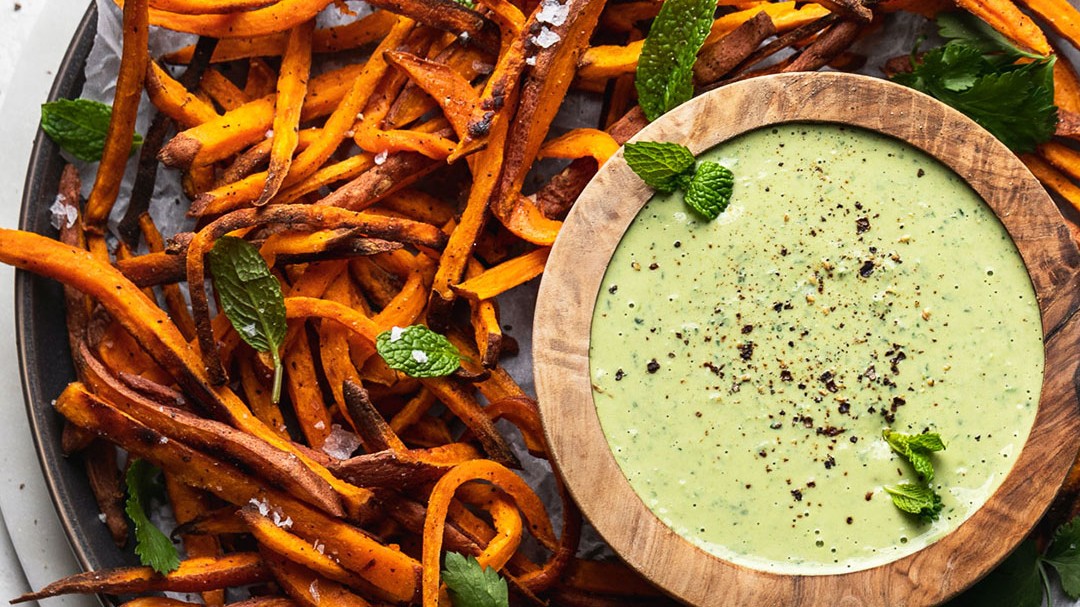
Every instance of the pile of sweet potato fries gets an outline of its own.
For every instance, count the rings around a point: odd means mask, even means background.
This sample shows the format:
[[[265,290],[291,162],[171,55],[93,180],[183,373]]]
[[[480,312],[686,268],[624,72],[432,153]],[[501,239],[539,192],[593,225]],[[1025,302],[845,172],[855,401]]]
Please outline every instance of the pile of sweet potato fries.
[[[246,607],[395,604],[450,605],[439,571],[444,549],[472,555],[508,580],[512,603],[597,606],[671,603],[621,564],[577,558],[581,517],[563,491],[561,535],[555,533],[545,504],[514,471],[519,461],[494,423],[503,419],[519,429],[531,454],[546,457],[537,406],[499,363],[517,345],[501,331],[496,297],[540,275],[563,218],[596,169],[648,122],[636,104],[633,78],[644,37],[663,0],[479,0],[473,9],[452,0],[370,0],[376,11],[336,27],[316,28],[315,20],[331,0],[123,0],[123,55],[105,151],[89,198],[81,205],[77,172],[69,166],[60,185],[61,199],[79,207],[78,219],[62,226],[58,240],[11,230],[0,230],[0,261],[64,282],[70,343],[79,376],[54,403],[66,422],[63,450],[84,460],[108,528],[120,547],[128,541],[117,446],[162,468],[184,556],[178,570],[163,576],[143,567],[76,575],[21,598],[27,600],[73,592],[127,595],[156,591],[199,592],[207,605],[224,605],[226,587],[252,587]],[[761,74],[861,67],[853,43],[877,35],[893,12],[970,11],[1022,48],[1052,54],[1043,25],[1073,45],[1080,44],[1080,12],[1060,0],[822,0],[812,3],[719,0],[715,22],[694,69],[697,92]],[[240,236],[257,247],[283,288],[288,319],[283,402],[270,401],[270,359],[244,343],[223,314],[212,315],[205,257],[223,235]],[[461,369],[449,377],[416,379],[390,369],[374,350],[377,333],[419,323],[446,334],[464,355]],[[159,163],[180,172],[196,231],[162,236],[147,210]],[[1044,184],[1080,209],[1080,151],[1062,139],[1023,159]],[[116,238],[106,232],[122,182],[142,91],[156,109]],[[1066,60],[1058,60],[1054,73],[1061,137],[1080,139],[1080,80]],[[569,91],[595,95],[603,104],[601,124],[550,137],[551,124]],[[160,58],[148,56],[151,25],[199,35],[198,43]],[[551,157],[571,162],[527,196],[522,188],[537,162]],[[341,429],[360,437],[360,455],[337,458]],[[180,601],[147,596],[129,601],[133,607],[183,607]]]

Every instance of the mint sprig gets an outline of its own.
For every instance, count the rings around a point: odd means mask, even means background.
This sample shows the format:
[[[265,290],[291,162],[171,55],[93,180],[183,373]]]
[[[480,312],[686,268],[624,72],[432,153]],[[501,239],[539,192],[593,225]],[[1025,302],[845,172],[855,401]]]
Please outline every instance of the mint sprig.
[[[272,401],[276,404],[280,399],[282,372],[280,353],[286,334],[286,309],[280,284],[274,276],[256,248],[240,238],[225,236],[216,241],[209,255],[209,263],[215,289],[219,297],[222,309],[239,336],[252,347],[271,356],[274,366]]]
[[[732,193],[734,183],[732,171],[717,163],[708,160],[698,164],[689,148],[676,143],[662,142],[626,143],[624,150],[624,158],[630,167],[647,185],[663,193],[670,193],[680,189],[684,191],[684,199],[689,206],[708,220],[713,220],[728,207]]]
[[[395,327],[378,335],[376,339],[376,350],[390,368],[400,371],[411,377],[419,378],[444,376],[453,373],[459,368],[461,361],[460,351],[444,336],[433,331],[422,325],[413,325],[405,328]]]
[[[1017,48],[975,17],[968,15],[943,14],[938,18],[939,34],[949,42],[944,46],[930,50],[917,59],[917,49],[912,55],[912,72],[894,75],[894,81],[930,95],[964,113],[1017,153],[1033,151],[1036,145],[1050,139],[1053,135],[1058,121],[1057,108],[1054,103],[1053,66],[1056,58],[1037,55]],[[1025,59],[1027,63],[1015,63],[1019,59]]]
[[[62,99],[41,105],[41,127],[46,134],[65,150],[77,158],[87,162],[100,161],[103,152],[112,113],[111,106],[90,99]],[[142,136],[135,132],[132,143],[132,152],[143,143]]]
[[[125,479],[128,492],[125,511],[133,523],[136,542],[135,551],[143,565],[151,567],[160,574],[165,574],[176,570],[180,564],[178,551],[169,538],[156,527],[149,519],[144,504],[148,501],[155,479],[161,471],[152,464],[142,459],[135,459],[128,468]]]
[[[647,118],[652,121],[673,108],[690,99],[693,95],[692,69],[698,53],[710,31],[716,9],[716,0],[666,0],[652,24],[643,45],[638,62],[635,79],[640,105]]]
[[[445,568],[441,573],[442,579],[446,584],[453,603],[454,607],[508,607],[509,603],[507,582],[492,568],[480,566],[477,560],[471,556],[466,557],[455,552],[448,552],[445,558]]]

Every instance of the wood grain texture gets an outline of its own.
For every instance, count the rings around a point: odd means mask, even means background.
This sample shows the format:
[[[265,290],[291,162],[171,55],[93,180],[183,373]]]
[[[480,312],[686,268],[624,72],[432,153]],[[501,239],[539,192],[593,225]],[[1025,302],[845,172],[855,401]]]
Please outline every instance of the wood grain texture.
[[[534,324],[534,349],[536,384],[545,428],[556,464],[586,516],[626,561],[676,598],[700,606],[752,605],[819,606],[925,606],[943,602],[989,571],[1028,533],[1049,504],[1077,452],[1080,424],[1076,351],[1080,343],[1080,256],[1058,211],[1034,177],[1000,142],[962,115],[924,95],[882,80],[853,75],[816,73],[775,75],[736,83],[696,98],[644,129],[634,140],[680,142],[697,154],[731,138],[760,127],[791,122],[826,122],[857,126],[896,137],[936,157],[969,183],[996,212],[1015,242],[1027,266],[1041,309],[1046,359],[1042,393],[1032,432],[1014,467],[988,503],[951,534],[919,552],[883,566],[840,575],[782,575],[748,569],[707,554],[675,534],[648,509],[623,477],[605,440],[592,399],[588,359],[591,318],[603,273],[622,235],[652,193],[630,170],[619,152],[599,172],[574,206],[553,248],[541,286]]]

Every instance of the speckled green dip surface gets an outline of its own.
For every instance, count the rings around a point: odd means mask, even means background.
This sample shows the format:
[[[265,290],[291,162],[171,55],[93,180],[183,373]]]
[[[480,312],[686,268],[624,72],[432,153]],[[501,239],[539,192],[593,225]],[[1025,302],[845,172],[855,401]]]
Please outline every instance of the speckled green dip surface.
[[[1039,401],[1043,364],[1040,316],[1033,288],[1015,246],[992,211],[958,176],[929,156],[901,142],[866,131],[835,126],[798,124],[755,131],[723,144],[698,157],[731,167],[736,178],[731,207],[714,222],[699,220],[677,195],[656,195],[641,211],[619,244],[602,283],[592,323],[590,361],[597,413],[619,466],[648,507],[673,530],[709,553],[748,567],[780,573],[825,574],[867,569],[909,555],[949,533],[984,504],[1004,479],[1027,439]],[[898,510],[881,487],[919,480],[915,473],[880,437],[886,427],[904,433],[939,432],[948,450],[934,454],[935,486],[945,503],[940,520],[930,525]]]

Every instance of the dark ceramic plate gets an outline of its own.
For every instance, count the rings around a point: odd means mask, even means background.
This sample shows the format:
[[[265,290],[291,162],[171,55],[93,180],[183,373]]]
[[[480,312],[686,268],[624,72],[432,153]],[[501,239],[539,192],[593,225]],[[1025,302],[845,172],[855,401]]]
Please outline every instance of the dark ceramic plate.
[[[80,458],[64,458],[60,448],[62,420],[50,404],[75,377],[67,341],[62,288],[58,283],[19,270],[15,280],[15,302],[16,328],[21,375],[27,412],[41,467],[61,523],[77,558],[85,570],[137,564],[132,552],[118,550],[98,516],[99,510],[91,491]],[[60,174],[65,163],[56,144],[39,130],[30,159],[24,192],[19,228],[56,238],[56,230],[51,226],[49,208],[56,197]],[[79,97],[83,84],[83,70],[94,39],[97,16],[95,5],[91,3],[57,72],[48,100]]]

